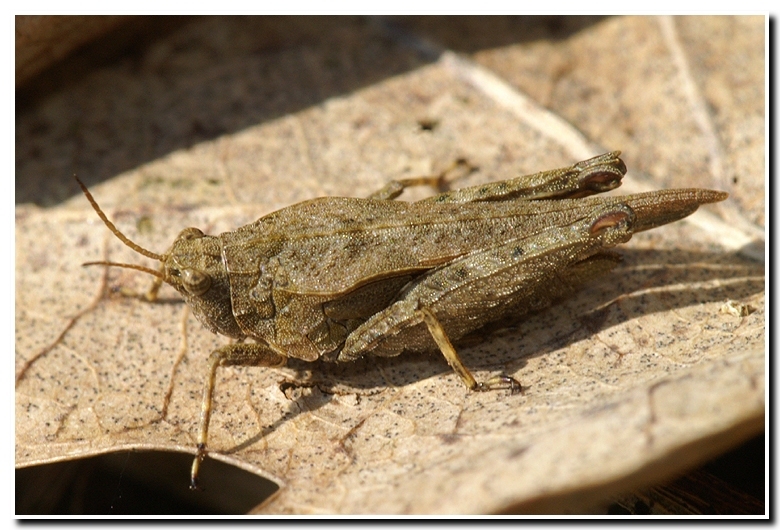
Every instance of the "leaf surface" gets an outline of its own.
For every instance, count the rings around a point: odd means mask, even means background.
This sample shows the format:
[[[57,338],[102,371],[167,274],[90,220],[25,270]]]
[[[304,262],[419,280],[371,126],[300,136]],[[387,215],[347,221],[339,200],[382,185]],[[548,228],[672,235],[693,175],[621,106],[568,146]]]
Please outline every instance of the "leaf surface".
[[[194,452],[208,354],[227,341],[204,330],[169,287],[154,304],[121,293],[144,293],[152,279],[129,269],[81,268],[81,262],[104,259],[155,266],[114,239],[71,182],[74,171],[85,181],[111,220],[132,240],[155,252],[165,251],[181,229],[192,225],[214,234],[237,228],[288,204],[322,195],[365,196],[392,179],[435,172],[462,156],[480,169],[454,182],[460,187],[563,166],[604,151],[620,149],[630,171],[619,194],[649,189],[701,186],[730,192],[729,201],[703,208],[688,220],[637,235],[619,250],[625,259],[612,275],[546,311],[484,333],[458,348],[463,359],[481,381],[503,370],[525,386],[524,394],[469,393],[438,354],[362,360],[350,365],[293,363],[284,369],[228,368],[219,371],[209,440],[213,457],[240,465],[279,483],[279,492],[255,511],[266,513],[475,513],[577,511],[616,493],[678,474],[762,431],[765,411],[764,213],[764,21],[762,17],[625,18],[575,19],[414,19],[206,18],[193,20],[27,105],[16,117],[16,466],[22,467],[128,448],[155,448]],[[748,314],[720,310],[730,301]],[[414,189],[404,199],[423,197],[427,190]]]

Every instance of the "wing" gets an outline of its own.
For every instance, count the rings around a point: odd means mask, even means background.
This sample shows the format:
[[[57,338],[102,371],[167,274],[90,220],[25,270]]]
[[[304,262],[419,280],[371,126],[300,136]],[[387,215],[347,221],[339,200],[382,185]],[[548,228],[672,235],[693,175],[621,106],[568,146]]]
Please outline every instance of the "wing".
[[[567,226],[585,218],[595,207],[625,203],[637,211],[636,231],[646,230],[687,216],[702,204],[723,199],[723,193],[704,190],[666,190],[620,197],[595,197],[576,199],[532,201],[509,201],[454,204],[430,204],[348,198],[321,198],[284,208],[225,236],[225,253],[231,272],[259,273],[263,260],[274,257],[274,271],[277,287],[296,293],[336,296],[381,279],[420,273],[470,253],[483,250],[503,241],[531,236],[551,226]]]

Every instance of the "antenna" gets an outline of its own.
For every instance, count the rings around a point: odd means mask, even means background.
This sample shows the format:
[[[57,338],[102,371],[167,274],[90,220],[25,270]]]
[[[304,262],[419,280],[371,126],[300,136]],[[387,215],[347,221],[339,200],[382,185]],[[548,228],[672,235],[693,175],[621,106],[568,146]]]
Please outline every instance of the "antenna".
[[[145,249],[132,241],[119,231],[116,227],[107,217],[101,209],[83,182],[75,175],[73,176],[81,188],[86,197],[100,218],[112,233],[127,246],[139,253],[145,256],[163,262],[163,256]],[[153,269],[138,265],[119,263],[107,261],[94,261],[82,264],[82,266],[102,265],[132,269],[147,273],[165,281],[162,273]]]
[[[163,256],[145,249],[132,241],[119,231],[103,212],[83,182],[74,174],[75,181],[77,181],[83,192],[95,211],[104,223],[115,236],[127,246],[139,253],[145,256],[163,262]],[[105,262],[92,262],[89,264],[101,264],[115,266],[123,266],[120,264]],[[129,268],[137,268],[133,266],[125,266]]]

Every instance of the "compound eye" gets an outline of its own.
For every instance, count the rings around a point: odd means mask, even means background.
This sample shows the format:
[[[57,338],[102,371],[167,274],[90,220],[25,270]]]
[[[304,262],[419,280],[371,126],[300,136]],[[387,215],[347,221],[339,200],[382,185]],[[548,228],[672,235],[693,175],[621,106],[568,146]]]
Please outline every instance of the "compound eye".
[[[205,235],[199,228],[190,227],[181,231],[177,238],[178,239],[189,240],[201,238],[205,236]]]
[[[182,282],[186,290],[194,296],[199,296],[207,292],[211,285],[211,277],[207,274],[194,269],[182,269],[181,274]]]

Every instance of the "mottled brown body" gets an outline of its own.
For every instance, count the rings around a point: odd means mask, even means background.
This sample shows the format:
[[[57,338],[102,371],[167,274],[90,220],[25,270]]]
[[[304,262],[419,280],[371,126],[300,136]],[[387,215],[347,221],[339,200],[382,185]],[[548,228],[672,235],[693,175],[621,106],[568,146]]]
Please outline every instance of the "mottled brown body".
[[[197,455],[192,470],[193,488],[206,447],[216,368],[228,365],[280,366],[290,357],[306,360],[350,361],[367,355],[394,356],[402,352],[439,349],[470,390],[519,389],[519,383],[503,374],[480,384],[459,359],[450,341],[509,314],[518,316],[546,306],[614,267],[620,258],[607,250],[630,239],[632,234],[683,218],[703,204],[726,199],[726,193],[696,189],[668,190],[618,197],[587,197],[619,186],[626,168],[616,151],[565,168],[444,193],[413,203],[393,201],[407,185],[435,182],[437,178],[391,183],[368,199],[350,198],[318,198],[281,209],[234,231],[211,237],[192,227],[182,231],[166,254],[158,255],[136,246],[117,231],[83,188],[99,215],[119,238],[134,249],[161,262],[160,271],[130,266],[158,276],[148,297],[153,300],[162,281],[176,287],[201,323],[213,332],[239,339],[251,338],[255,342],[230,344],[212,353],[204,393]]]

